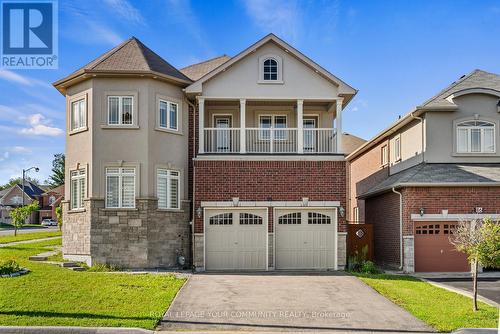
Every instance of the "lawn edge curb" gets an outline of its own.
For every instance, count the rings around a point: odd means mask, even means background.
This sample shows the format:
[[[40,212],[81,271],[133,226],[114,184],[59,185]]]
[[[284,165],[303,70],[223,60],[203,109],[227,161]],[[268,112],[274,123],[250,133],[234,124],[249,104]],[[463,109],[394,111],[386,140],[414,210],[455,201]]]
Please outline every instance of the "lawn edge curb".
[[[27,334],[36,333],[65,334],[69,333],[74,334],[152,334],[155,332],[153,331],[141,328],[113,327],[88,327],[66,326],[0,326],[0,334]]]

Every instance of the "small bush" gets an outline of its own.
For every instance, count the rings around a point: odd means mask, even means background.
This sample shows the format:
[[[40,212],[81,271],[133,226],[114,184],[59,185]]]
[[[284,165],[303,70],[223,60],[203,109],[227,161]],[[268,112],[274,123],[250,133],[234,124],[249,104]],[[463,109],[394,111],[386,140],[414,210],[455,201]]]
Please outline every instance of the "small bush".
[[[6,275],[11,274],[17,272],[21,270],[21,268],[17,262],[11,259],[12,260],[8,260],[0,262],[0,275]]]
[[[117,266],[108,264],[96,263],[90,267],[89,266],[88,271],[93,272],[108,272],[119,271],[119,269]]]
[[[371,274],[377,274],[381,273],[380,271],[375,265],[372,261],[365,261],[362,265],[360,269],[361,274],[362,273]]]

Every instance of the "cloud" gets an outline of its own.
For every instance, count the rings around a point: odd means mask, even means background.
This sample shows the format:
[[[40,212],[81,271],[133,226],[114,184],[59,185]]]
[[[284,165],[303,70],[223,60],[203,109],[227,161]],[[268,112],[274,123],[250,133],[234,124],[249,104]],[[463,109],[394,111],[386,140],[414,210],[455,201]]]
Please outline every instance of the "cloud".
[[[51,87],[50,85],[40,80],[35,79],[25,76],[23,76],[19,74],[9,70],[4,69],[0,69],[0,79],[4,79],[4,80],[20,84],[26,86],[38,86]]]
[[[242,0],[247,13],[257,27],[267,33],[274,33],[286,39],[292,43],[296,43],[298,39],[301,23],[301,11],[297,1],[273,0]]]
[[[144,19],[140,12],[131,4],[126,0],[104,0],[105,5],[106,4],[117,14],[128,21],[135,24],[139,24],[144,25]]]
[[[39,114],[34,114],[27,117],[27,120],[30,126],[29,128],[23,128],[19,130],[19,133],[24,135],[45,136],[59,136],[65,133],[63,130],[56,127],[52,127],[43,115],[38,113]]]
[[[15,146],[9,151],[11,152],[19,154],[28,154],[32,152],[32,150],[26,147],[22,146]]]
[[[92,32],[91,35],[91,41],[98,41],[115,46],[123,42],[124,39],[117,33],[108,27],[104,25],[97,22],[91,21],[87,21],[88,26]]]

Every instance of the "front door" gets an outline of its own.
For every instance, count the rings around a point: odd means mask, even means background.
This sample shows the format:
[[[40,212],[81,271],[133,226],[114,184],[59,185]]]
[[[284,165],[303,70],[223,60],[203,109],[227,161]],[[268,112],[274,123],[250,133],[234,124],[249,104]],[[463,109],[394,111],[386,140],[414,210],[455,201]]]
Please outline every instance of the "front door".
[[[214,119],[216,130],[216,136],[215,141],[216,145],[216,149],[218,153],[227,153],[231,152],[231,129],[230,131],[231,123],[231,116],[215,116]]]
[[[304,118],[303,120],[304,136],[303,134],[304,141],[303,146],[304,152],[315,152],[316,150],[316,131],[311,129],[316,129],[316,118]]]

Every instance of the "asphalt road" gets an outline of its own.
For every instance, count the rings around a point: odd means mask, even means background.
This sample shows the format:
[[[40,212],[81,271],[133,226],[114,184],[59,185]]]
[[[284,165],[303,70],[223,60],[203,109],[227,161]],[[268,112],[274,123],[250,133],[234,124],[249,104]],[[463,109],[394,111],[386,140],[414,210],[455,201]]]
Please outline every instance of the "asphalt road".
[[[51,227],[31,228],[22,229],[18,230],[19,235],[20,234],[29,233],[46,232],[59,230],[57,226],[53,226]],[[0,229],[0,236],[11,235],[15,234],[14,233],[14,229],[2,229],[4,228]]]
[[[479,278],[478,283],[478,294],[499,304],[500,304],[500,278],[488,278]],[[449,286],[453,288],[464,290],[468,292],[472,293],[472,278],[463,278],[459,279],[455,278],[434,278],[428,280]]]

